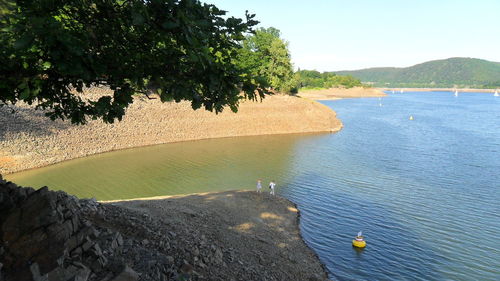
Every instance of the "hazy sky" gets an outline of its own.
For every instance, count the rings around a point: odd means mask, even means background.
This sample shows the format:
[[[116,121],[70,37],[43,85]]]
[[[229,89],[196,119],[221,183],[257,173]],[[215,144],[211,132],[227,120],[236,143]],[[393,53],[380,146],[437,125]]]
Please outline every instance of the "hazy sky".
[[[283,38],[289,42],[289,48],[294,66],[303,69],[314,69],[322,71],[345,70],[385,66],[405,67],[430,60],[454,57],[472,57],[500,62],[500,0],[309,0],[203,0],[229,12],[231,16],[243,17],[245,9],[254,14],[262,27],[275,27],[281,30]]]

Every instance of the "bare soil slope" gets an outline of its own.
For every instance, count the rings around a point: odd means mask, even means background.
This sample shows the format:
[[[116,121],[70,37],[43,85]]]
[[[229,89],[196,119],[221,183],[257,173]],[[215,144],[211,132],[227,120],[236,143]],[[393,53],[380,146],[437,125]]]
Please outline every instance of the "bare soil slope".
[[[384,92],[378,89],[374,88],[369,88],[356,87],[347,89],[343,88],[335,88],[316,90],[312,90],[300,91],[299,96],[310,99],[317,100],[332,100],[344,98],[353,98],[376,97],[383,97],[387,95]]]
[[[27,106],[16,107],[17,112],[13,115],[7,107],[0,107],[0,174],[6,174],[27,169],[40,167],[71,159],[114,150],[173,142],[213,138],[258,135],[319,132],[331,132],[341,130],[341,122],[337,119],[334,111],[319,103],[297,97],[282,95],[267,96],[262,102],[245,101],[241,104],[238,113],[234,113],[227,109],[221,115],[202,110],[193,110],[188,102],[174,103],[162,103],[158,100],[148,100],[136,98],[122,121],[114,124],[105,124],[99,120],[93,121],[83,126],[75,126],[59,120],[55,122],[43,116],[43,112],[35,111]],[[110,90],[94,89],[91,95],[99,96]]]

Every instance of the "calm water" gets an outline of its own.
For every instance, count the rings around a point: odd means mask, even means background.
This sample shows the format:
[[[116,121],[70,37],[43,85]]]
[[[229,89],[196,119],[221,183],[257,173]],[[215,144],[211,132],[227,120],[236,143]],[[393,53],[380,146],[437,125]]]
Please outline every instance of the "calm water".
[[[223,139],[171,144],[116,152],[75,160],[45,168],[12,175],[7,178],[25,185],[56,187],[81,196],[110,199],[233,189],[251,189],[257,178],[277,181],[279,194],[297,203],[301,211],[301,228],[305,240],[318,254],[328,269],[332,280],[500,280],[500,244],[496,241],[500,236],[500,99],[489,94],[463,93],[456,97],[451,93],[406,93],[392,95],[383,99],[358,99],[323,102],[337,111],[345,126],[338,134],[267,136]],[[358,251],[351,247],[351,238],[362,229],[369,243],[366,249]]]

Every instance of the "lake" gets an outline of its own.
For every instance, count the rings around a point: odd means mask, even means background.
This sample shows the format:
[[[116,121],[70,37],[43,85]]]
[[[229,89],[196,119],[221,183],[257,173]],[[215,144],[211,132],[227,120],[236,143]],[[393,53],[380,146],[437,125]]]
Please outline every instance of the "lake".
[[[306,243],[315,250],[326,267],[332,280],[500,280],[500,230],[500,98],[484,93],[460,93],[457,98],[450,92],[406,92],[379,99],[350,99],[322,102],[335,110],[344,124],[343,131],[333,134],[281,135],[217,139],[161,145],[107,153],[6,176],[6,178],[22,185],[37,187],[44,185],[84,197],[95,197],[102,200],[237,189],[253,189],[257,178],[263,178],[265,188],[270,180],[277,180],[277,194],[296,202],[301,212],[300,227]],[[368,244],[364,250],[352,249],[351,240],[362,229]]]

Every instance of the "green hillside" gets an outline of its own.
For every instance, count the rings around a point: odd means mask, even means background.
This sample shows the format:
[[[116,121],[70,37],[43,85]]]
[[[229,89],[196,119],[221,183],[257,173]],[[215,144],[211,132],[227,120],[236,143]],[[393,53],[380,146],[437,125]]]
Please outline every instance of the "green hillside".
[[[448,59],[431,61],[405,68],[394,68],[390,67],[384,68],[373,68],[351,71],[339,71],[334,73],[344,75],[350,75],[359,79],[365,83],[373,83],[374,86],[383,87],[433,87],[437,88],[442,87],[477,88],[500,88],[500,63],[480,59],[468,58],[450,58]]]

